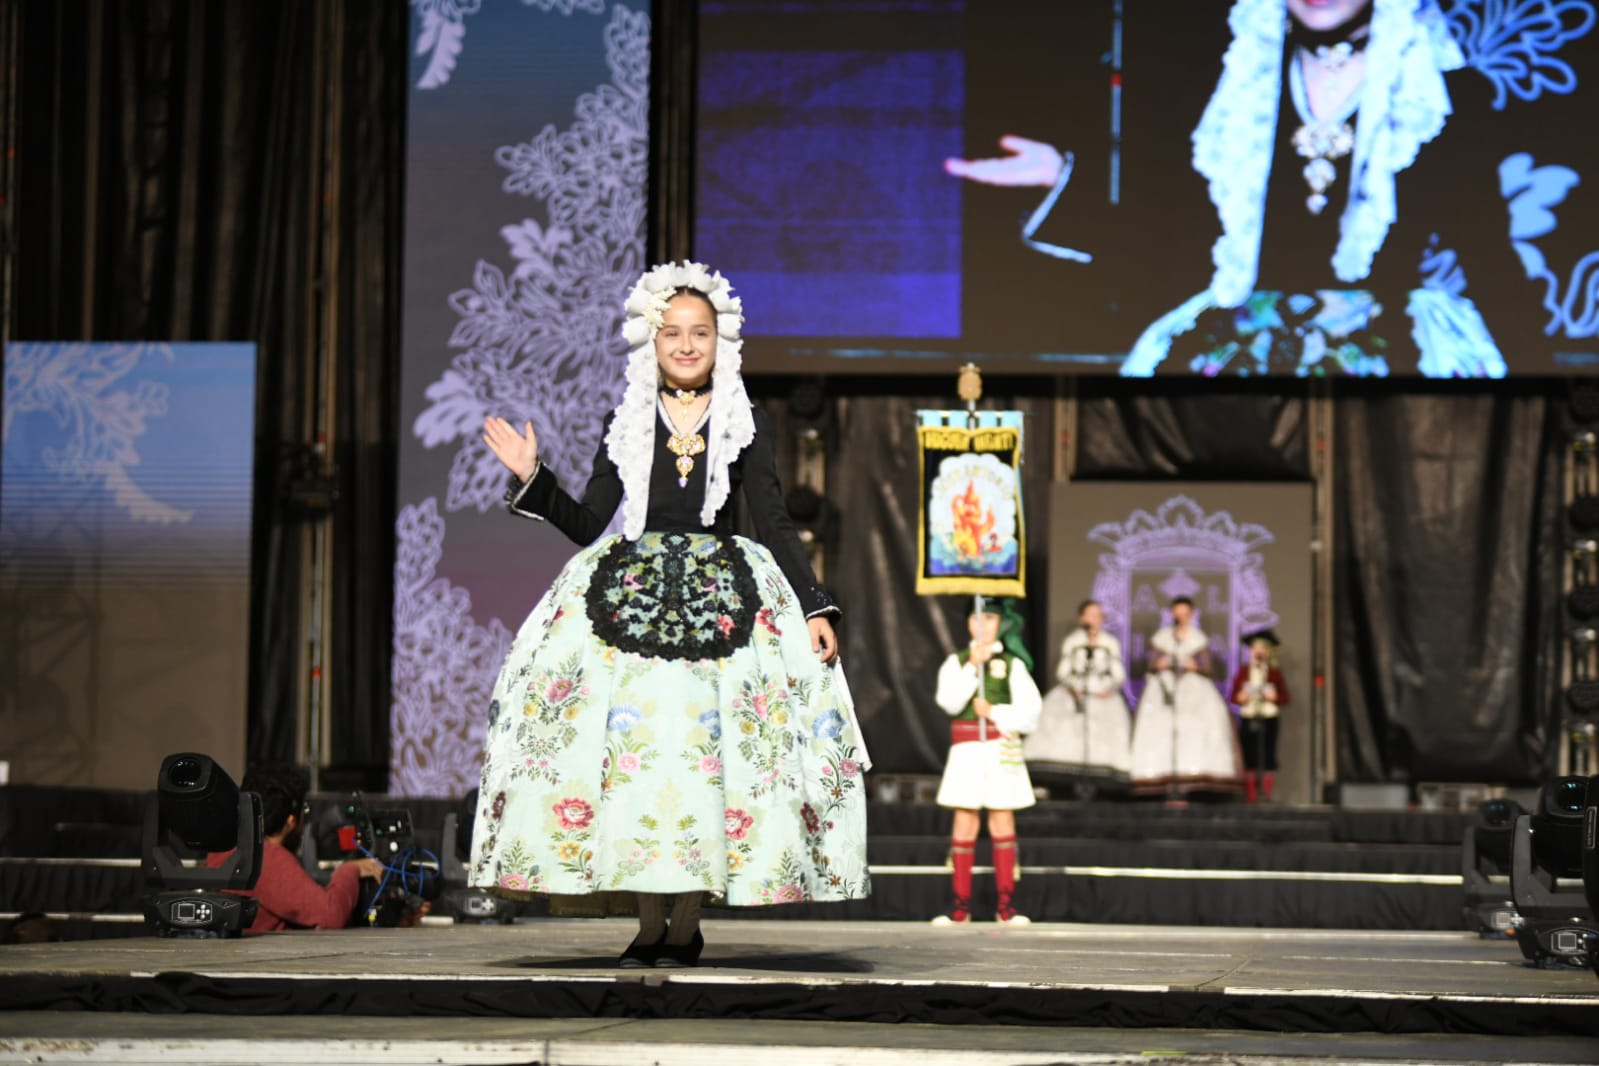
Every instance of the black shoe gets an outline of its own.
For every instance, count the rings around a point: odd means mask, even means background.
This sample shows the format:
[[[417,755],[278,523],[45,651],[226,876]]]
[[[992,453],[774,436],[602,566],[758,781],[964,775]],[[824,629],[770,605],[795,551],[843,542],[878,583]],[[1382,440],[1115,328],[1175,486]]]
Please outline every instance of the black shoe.
[[[619,968],[646,968],[656,965],[659,957],[665,946],[667,933],[664,929],[659,938],[652,944],[640,944],[636,938],[620,956],[618,964]]]
[[[697,966],[699,958],[704,948],[704,937],[697,929],[693,938],[688,944],[674,945],[663,943],[656,950],[655,967],[660,968],[691,967]]]

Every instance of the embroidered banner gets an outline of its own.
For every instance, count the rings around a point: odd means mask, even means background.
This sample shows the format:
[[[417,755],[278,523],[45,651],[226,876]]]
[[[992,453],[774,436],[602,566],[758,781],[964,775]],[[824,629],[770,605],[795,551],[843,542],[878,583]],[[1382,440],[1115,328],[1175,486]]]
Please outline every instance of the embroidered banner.
[[[1020,412],[977,412],[977,424],[969,427],[967,411],[919,411],[918,441],[921,490],[918,527],[917,594],[1025,595],[1025,531],[1019,470],[1022,454],[1022,416]]]

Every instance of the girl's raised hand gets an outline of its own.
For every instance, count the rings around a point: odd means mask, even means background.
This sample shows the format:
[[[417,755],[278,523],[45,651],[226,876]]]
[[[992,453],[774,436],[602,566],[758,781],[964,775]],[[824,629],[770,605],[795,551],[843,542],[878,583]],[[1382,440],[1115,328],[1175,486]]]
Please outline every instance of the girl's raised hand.
[[[531,422],[526,422],[523,432],[519,433],[509,422],[496,416],[489,416],[485,421],[483,440],[503,465],[525,483],[537,469],[537,438]]]

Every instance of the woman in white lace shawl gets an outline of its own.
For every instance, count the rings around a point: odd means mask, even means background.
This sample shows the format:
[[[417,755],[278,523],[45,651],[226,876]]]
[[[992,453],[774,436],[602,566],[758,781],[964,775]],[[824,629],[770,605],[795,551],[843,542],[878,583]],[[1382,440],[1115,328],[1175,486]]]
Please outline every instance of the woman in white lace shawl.
[[[640,931],[619,962],[624,966],[694,965],[703,946],[698,907],[706,895],[732,906],[852,899],[867,896],[863,775],[868,763],[836,652],[832,622],[840,612],[816,580],[782,498],[769,420],[749,400],[740,375],[742,306],[721,274],[688,262],[663,265],[645,273],[626,302],[627,383],[580,499],[566,493],[539,460],[535,429],[490,417],[483,437],[512,475],[506,498],[513,513],[550,522],[581,547],[528,617],[508,653],[490,704],[470,883],[514,896],[628,891],[638,896]],[[734,535],[733,502],[742,489],[760,540]],[[605,533],[620,507],[621,533]]]
[[[1120,640],[1103,628],[1104,617],[1101,603],[1088,599],[1079,606],[1078,625],[1062,642],[1056,673],[1057,684],[1045,693],[1039,726],[1024,742],[1024,755],[1035,778],[1043,782],[1062,777],[1076,786],[1126,782],[1130,769],[1130,714],[1122,689],[1127,677]]]
[[[1512,258],[1495,154],[1475,116],[1454,137],[1440,137],[1465,94],[1486,92],[1486,79],[1445,79],[1465,63],[1435,0],[1235,0],[1228,19],[1231,36],[1222,72],[1193,132],[1189,165],[1204,181],[1222,231],[1213,246],[1210,283],[1141,329],[1120,369],[1123,374],[1344,374],[1377,376],[1409,371],[1435,377],[1503,377],[1507,366],[1489,325],[1528,318],[1528,292]],[[1042,141],[1007,135],[1003,158],[946,161],[949,173],[984,184],[1051,187],[1023,231],[1028,244],[1056,258],[1094,264],[1117,255],[1117,248],[1080,247],[1082,211],[1104,211],[1104,204],[1072,203],[1073,155]],[[1150,271],[1147,258],[1131,267],[1151,287],[1200,265],[1165,262]],[[1175,144],[1155,169],[1173,194],[1184,177]],[[1141,227],[1198,223],[1149,219]]]
[[[1157,794],[1168,791],[1237,792],[1242,789],[1242,764],[1231,713],[1212,677],[1208,637],[1195,622],[1193,601],[1186,597],[1176,597],[1169,607],[1171,624],[1156,631],[1151,638],[1148,671],[1134,721],[1132,736],[1132,787],[1135,794]]]

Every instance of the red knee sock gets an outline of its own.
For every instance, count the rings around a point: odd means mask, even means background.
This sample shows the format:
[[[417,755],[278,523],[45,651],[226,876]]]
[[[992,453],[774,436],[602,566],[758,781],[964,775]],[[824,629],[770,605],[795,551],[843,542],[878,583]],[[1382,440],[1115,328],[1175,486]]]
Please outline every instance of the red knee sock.
[[[951,852],[953,870],[952,881],[954,900],[951,917],[963,921],[969,913],[972,888],[974,853],[974,842],[966,842],[952,841]]]
[[[997,911],[1000,918],[1008,920],[1015,912],[1012,901],[1014,891],[1016,867],[1016,837],[1001,838],[995,837],[992,842],[994,872],[997,900]]]
[[[1271,799],[1273,795],[1274,783],[1274,773],[1268,772],[1263,775],[1262,782],[1263,795],[1267,799]]]
[[[1255,803],[1257,798],[1257,789],[1256,776],[1255,772],[1246,770],[1244,779],[1246,803]]]

